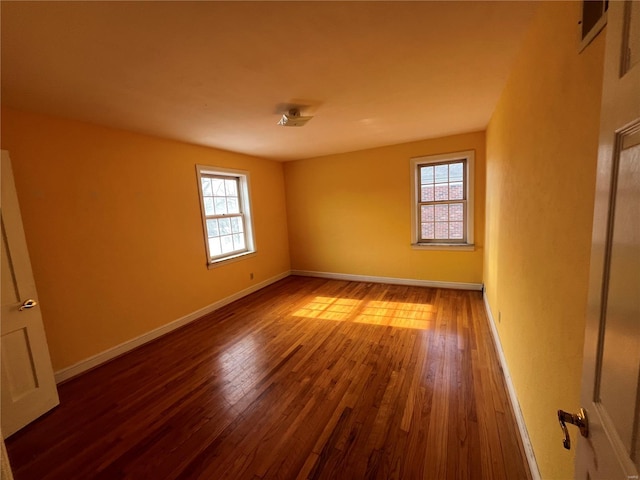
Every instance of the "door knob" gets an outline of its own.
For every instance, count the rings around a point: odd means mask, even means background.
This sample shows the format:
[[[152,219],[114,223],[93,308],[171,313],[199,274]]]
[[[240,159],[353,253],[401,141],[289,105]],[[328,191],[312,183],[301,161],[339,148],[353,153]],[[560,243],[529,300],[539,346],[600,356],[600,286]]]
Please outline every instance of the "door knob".
[[[569,423],[578,426],[580,432],[583,437],[587,438],[589,433],[588,417],[586,411],[582,407],[577,414],[568,413],[562,410],[558,410],[558,420],[564,435],[564,439],[563,442],[564,448],[569,450],[571,447],[571,443],[569,433],[565,423]]]
[[[19,308],[18,310],[21,311],[35,307],[37,304],[37,302],[33,299],[26,299]]]

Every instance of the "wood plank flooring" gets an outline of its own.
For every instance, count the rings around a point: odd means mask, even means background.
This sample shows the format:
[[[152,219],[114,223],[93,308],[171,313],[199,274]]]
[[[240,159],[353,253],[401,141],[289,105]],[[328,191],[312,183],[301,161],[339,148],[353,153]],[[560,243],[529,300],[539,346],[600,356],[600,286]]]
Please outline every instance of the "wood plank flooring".
[[[60,386],[61,406],[9,438],[7,445],[16,480],[71,479],[417,479],[530,479],[486,319],[480,292],[475,292],[328,280],[292,276],[227,306],[195,322]]]

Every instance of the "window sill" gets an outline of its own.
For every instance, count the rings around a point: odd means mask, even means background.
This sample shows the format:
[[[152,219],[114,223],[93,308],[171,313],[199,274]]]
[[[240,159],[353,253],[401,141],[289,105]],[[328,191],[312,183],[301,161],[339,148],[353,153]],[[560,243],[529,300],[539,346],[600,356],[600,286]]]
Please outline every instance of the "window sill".
[[[212,269],[221,266],[241,260],[256,254],[256,250],[251,250],[253,251],[244,252],[231,256],[219,259],[214,260],[210,260],[208,264],[208,269]]]
[[[475,244],[461,244],[439,243],[415,243],[411,245],[412,249],[417,250],[429,250],[452,251],[475,251]]]

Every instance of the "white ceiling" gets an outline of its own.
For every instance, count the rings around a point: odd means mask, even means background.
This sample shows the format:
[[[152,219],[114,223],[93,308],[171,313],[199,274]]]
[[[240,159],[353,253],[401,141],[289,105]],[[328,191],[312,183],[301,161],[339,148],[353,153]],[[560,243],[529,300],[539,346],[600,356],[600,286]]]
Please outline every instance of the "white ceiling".
[[[514,2],[5,2],[1,4],[2,103],[10,107],[60,116],[279,160],[299,159],[477,130],[485,128],[507,78],[511,65],[535,7],[532,3]],[[276,125],[288,103],[309,105],[302,113],[316,115],[305,127],[284,128]]]

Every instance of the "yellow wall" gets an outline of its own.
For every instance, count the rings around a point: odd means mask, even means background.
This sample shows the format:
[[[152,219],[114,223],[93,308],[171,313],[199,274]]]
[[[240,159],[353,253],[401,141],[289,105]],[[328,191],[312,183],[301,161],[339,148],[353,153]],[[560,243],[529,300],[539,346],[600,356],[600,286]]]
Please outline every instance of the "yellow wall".
[[[289,264],[282,164],[275,162],[82,123],[2,109],[2,148],[10,152],[23,219],[54,369],[58,370],[197,310],[230,295],[289,270]],[[207,270],[195,167],[196,163],[249,170],[257,251],[255,257]]]
[[[293,269],[324,272],[424,280],[482,283],[484,228],[485,138],[484,131],[286,163],[285,172],[291,265]],[[414,157],[460,151],[475,150],[475,228],[476,250],[468,252],[413,250],[411,246],[411,200],[410,159]]]
[[[604,32],[581,54],[577,53],[576,26],[581,7],[579,2],[548,2],[541,5],[488,127],[487,134],[487,159],[486,240],[484,279],[492,312],[497,321],[500,312],[499,334],[542,476],[547,479],[573,479],[574,451],[563,450],[556,414],[558,408],[577,412],[579,402],[584,326],[595,181],[604,44]]]
[[[604,34],[581,54],[577,54],[576,33],[580,2],[542,3],[490,122],[486,136],[486,184],[484,131],[281,164],[256,158],[71,121],[2,109],[2,148],[10,150],[22,213],[54,367],[56,371],[290,269],[303,270],[438,281],[485,283],[505,353],[543,478],[573,478],[573,452],[564,451],[555,414],[557,408],[578,409],[596,157]],[[475,252],[413,250],[410,245],[411,215],[410,158],[472,149],[476,151],[475,220]],[[206,268],[194,164],[241,168],[250,171],[258,255],[211,270]]]

